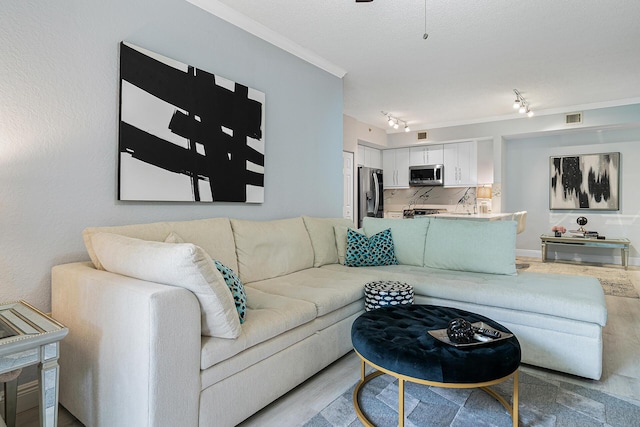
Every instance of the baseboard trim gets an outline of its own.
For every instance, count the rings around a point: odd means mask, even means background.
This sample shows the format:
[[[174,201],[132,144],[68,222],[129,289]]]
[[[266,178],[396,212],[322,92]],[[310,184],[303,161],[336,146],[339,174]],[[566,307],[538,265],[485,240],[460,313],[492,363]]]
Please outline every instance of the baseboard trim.
[[[33,408],[37,408],[39,405],[39,384],[38,380],[35,380],[18,386],[17,401],[17,413],[23,412]],[[3,417],[4,415],[4,393],[2,393],[2,399],[0,399],[2,403],[0,406]]]

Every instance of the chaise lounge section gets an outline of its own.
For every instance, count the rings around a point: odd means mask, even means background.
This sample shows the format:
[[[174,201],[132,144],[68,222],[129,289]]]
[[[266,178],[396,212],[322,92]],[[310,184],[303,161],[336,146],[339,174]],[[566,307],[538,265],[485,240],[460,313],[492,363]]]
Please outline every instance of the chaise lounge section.
[[[602,288],[596,278],[515,272],[515,222],[478,223],[470,221],[436,219],[394,220],[367,218],[362,226],[367,237],[390,229],[398,265],[351,267],[343,265],[347,249],[347,230],[351,225],[350,220],[301,217],[270,221],[252,221],[223,218],[85,229],[83,236],[91,261],[55,266],[52,272],[52,315],[70,328],[61,346],[60,402],[85,425],[190,426],[234,426],[351,350],[350,325],[364,311],[363,284],[376,280],[398,280],[413,284],[416,303],[438,304],[474,311],[504,324],[518,336],[522,347],[523,362],[590,378],[600,378],[602,366],[602,331],[607,315]],[[238,274],[246,293],[246,315],[241,325],[230,293],[212,260],[216,259]]]

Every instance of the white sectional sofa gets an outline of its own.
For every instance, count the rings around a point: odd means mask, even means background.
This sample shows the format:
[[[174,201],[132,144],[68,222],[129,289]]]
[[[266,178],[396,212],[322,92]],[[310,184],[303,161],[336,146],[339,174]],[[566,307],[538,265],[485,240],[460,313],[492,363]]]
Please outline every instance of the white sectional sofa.
[[[520,340],[525,363],[595,379],[600,378],[602,366],[602,329],[608,317],[602,288],[596,278],[515,272],[515,221],[482,222],[425,218],[410,220],[366,219],[363,226],[366,236],[391,228],[398,265],[350,268],[338,262],[345,257],[347,227],[352,224],[346,220],[303,217],[264,222],[221,218],[86,229],[83,234],[91,261],[54,266],[52,273],[52,314],[71,331],[61,344],[60,402],[87,426],[231,426],[237,424],[351,350],[350,330],[353,320],[363,312],[363,286],[372,280],[400,280],[414,285],[416,302],[452,306],[487,315],[512,330]],[[247,300],[245,323],[240,324],[233,301],[211,258],[218,260],[236,272],[244,284]]]

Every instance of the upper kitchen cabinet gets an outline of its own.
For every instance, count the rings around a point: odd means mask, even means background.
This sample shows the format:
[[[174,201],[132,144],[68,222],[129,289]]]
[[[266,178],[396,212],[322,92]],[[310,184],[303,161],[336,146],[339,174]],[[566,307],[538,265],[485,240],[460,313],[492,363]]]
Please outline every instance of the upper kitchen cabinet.
[[[383,166],[382,161],[382,154],[381,150],[362,145],[358,145],[358,166],[361,166],[373,168],[382,169]]]
[[[385,189],[390,188],[409,188],[409,178],[410,148],[401,148],[399,149],[391,149],[383,151],[383,185]]]
[[[444,154],[444,187],[450,187],[473,186],[477,184],[477,141],[444,144],[443,150]]]
[[[410,166],[435,165],[444,163],[444,155],[442,143],[437,145],[428,145],[417,147],[410,147]]]

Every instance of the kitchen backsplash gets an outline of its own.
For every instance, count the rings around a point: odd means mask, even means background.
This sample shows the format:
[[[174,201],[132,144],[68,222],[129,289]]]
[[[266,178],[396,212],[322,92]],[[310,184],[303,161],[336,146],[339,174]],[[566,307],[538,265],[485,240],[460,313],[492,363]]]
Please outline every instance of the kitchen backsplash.
[[[385,211],[390,210],[399,210],[425,206],[434,207],[442,206],[446,210],[460,212],[474,212],[474,207],[476,204],[476,187],[445,188],[436,186],[434,187],[424,186],[426,187],[412,187],[408,189],[388,189],[384,190],[384,199]],[[500,185],[494,183],[492,186],[492,198],[491,203],[493,207],[492,212],[499,212],[500,202]]]

